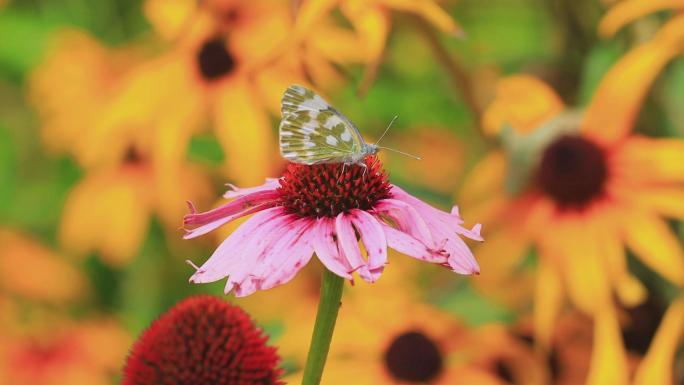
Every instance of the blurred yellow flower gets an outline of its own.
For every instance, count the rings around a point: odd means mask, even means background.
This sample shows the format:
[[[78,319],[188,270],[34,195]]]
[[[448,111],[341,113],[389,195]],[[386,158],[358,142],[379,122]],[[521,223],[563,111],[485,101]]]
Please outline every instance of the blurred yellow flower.
[[[72,154],[86,170],[85,176],[67,198],[59,231],[59,239],[67,249],[82,254],[95,251],[101,253],[104,260],[111,266],[121,266],[137,253],[147,233],[151,215],[157,214],[169,230],[175,231],[185,210],[184,200],[193,195],[202,201],[208,197],[209,186],[204,177],[186,162],[157,155],[154,132],[150,127],[129,122],[103,127],[108,121],[107,109],[111,99],[119,91],[126,72],[141,60],[135,48],[108,49],[84,33],[74,30],[63,30],[56,33],[47,56],[30,76],[29,95],[41,118],[41,131],[46,147],[52,150]],[[176,139],[167,137],[167,142]],[[138,102],[129,101],[133,106]]]
[[[0,251],[0,291],[11,296],[16,296],[33,301],[43,301],[53,303],[62,303],[75,300],[86,296],[89,285],[82,273],[60,256],[45,247],[38,242],[25,235],[15,231],[0,228],[0,243],[3,247]]]
[[[94,123],[100,119],[102,107],[115,90],[122,73],[138,59],[134,48],[109,49],[84,32],[74,29],[63,29],[57,31],[50,37],[44,58],[28,76],[28,97],[36,109],[41,122],[41,135],[46,148],[54,152],[72,153],[81,164],[87,164],[86,156],[92,144],[103,141],[109,143],[105,151],[97,152],[98,160],[115,158],[125,145],[118,137],[98,138],[98,132],[93,130]]]
[[[489,325],[471,329],[449,315],[425,303],[415,283],[417,264],[397,258],[391,258],[392,269],[388,269],[380,280],[372,285],[361,284],[346,288],[322,383],[333,385],[349,383],[350,377],[359,385],[422,383],[420,384],[441,384],[468,383],[487,385],[521,384],[536,385],[548,383],[548,375],[533,353],[531,347],[512,335],[501,325]],[[286,329],[282,338],[278,340],[279,350],[285,359],[295,356],[299,365],[303,363],[315,311],[311,307],[309,319],[295,330]],[[302,373],[295,373],[286,379],[288,383],[298,384]],[[298,346],[300,351],[293,355],[294,346]]]
[[[645,344],[643,352],[631,350],[628,355],[628,363],[627,373],[630,385],[645,385],[654,384],[673,385],[673,362],[681,345],[684,332],[684,301],[680,297],[672,303],[664,314],[655,309],[647,307],[637,310],[644,313],[625,317],[627,322],[623,322],[623,336],[628,345]],[[554,363],[554,383],[560,385],[577,385],[585,381],[591,363],[592,339],[592,320],[576,312],[570,312],[560,318],[552,339],[552,359]],[[601,370],[609,372],[613,370],[611,361],[606,360],[601,362]],[[630,325],[630,323],[635,323],[643,325]]]
[[[168,9],[158,1],[150,0],[146,5],[146,14],[159,31],[180,31],[170,50],[146,62],[130,71],[94,129],[103,132],[114,132],[121,127],[143,127],[154,133],[154,163],[180,163],[185,157],[187,145],[192,135],[211,125],[221,146],[225,152],[225,171],[235,183],[248,185],[257,183],[275,172],[280,162],[274,137],[274,128],[268,112],[279,113],[281,95],[290,83],[305,83],[306,77],[297,59],[312,60],[317,69],[324,60],[318,51],[295,52],[277,60],[272,60],[272,53],[290,33],[292,25],[288,5],[286,1],[222,2],[209,2],[196,7],[187,6],[181,1],[174,2],[175,11]],[[339,39],[349,39],[344,35],[321,32],[319,39],[334,43]],[[104,142],[91,146],[91,153],[95,154],[109,143]],[[351,41],[347,43],[349,53],[354,45]]]
[[[374,77],[382,57],[391,26],[391,15],[394,11],[413,14],[423,18],[439,30],[457,37],[463,33],[461,28],[446,11],[433,0],[303,0],[299,6],[297,13],[297,19],[292,44],[296,44],[312,32],[311,27],[321,20],[327,17],[335,8],[339,8],[343,15],[349,20],[360,39],[360,47],[368,66],[364,83],[371,81]]]
[[[109,167],[101,167],[87,173],[69,194],[63,212],[59,232],[59,239],[66,249],[84,257],[88,252],[98,252],[105,263],[114,267],[121,267],[130,261],[138,252],[146,236],[152,215],[158,215],[171,233],[177,231],[177,225],[184,209],[181,196],[195,196],[202,200],[206,200],[210,190],[206,180],[194,169],[187,167],[177,170],[172,170],[176,184],[173,189],[166,189],[159,180],[170,170],[155,170],[146,157],[132,148],[120,164]]]
[[[487,135],[496,135],[502,130],[502,124],[507,123],[521,134],[527,133],[537,128],[544,122],[557,115],[564,110],[563,102],[551,87],[532,76],[523,74],[514,75],[501,79],[496,86],[496,96],[484,112],[482,120],[483,129]]]
[[[116,323],[110,320],[97,320],[68,325],[52,325],[44,330],[34,331],[21,335],[5,335],[0,341],[0,385],[108,385],[121,368],[131,342],[130,336]]]
[[[535,356],[531,347],[508,333],[502,325],[489,325],[471,330],[446,314],[422,303],[408,300],[387,305],[384,297],[365,295],[343,302],[323,380],[327,385],[347,384],[350,378],[354,378],[354,383],[363,385],[420,383],[425,384],[441,384],[472,383],[486,385],[522,384],[535,385],[548,383],[548,373]],[[300,373],[292,375],[289,383],[297,383]]]
[[[536,269],[535,321],[538,340],[544,345],[548,344],[553,323],[566,295],[576,307],[595,317],[595,344],[588,384],[626,384],[624,353],[614,306],[613,292],[624,305],[632,306],[644,300],[645,287],[627,270],[625,248],[630,249],[646,265],[679,287],[684,286],[684,251],[663,217],[684,219],[684,140],[646,138],[629,133],[650,84],[662,68],[677,52],[674,42],[684,37],[684,28],[679,28],[679,36],[665,27],[653,40],[636,48],[616,64],[604,78],[583,118],[573,123],[573,119],[548,120],[537,130],[524,125],[537,123],[549,109],[525,107],[522,111],[516,110],[509,120],[498,100],[492,104],[498,109],[499,128],[506,123],[513,129],[508,138],[528,144],[526,155],[531,158],[531,172],[520,194],[512,193],[506,184],[506,173],[516,171],[518,154],[509,150],[508,155],[495,151],[478,165],[464,185],[461,201],[471,215],[488,218],[482,223],[489,227],[488,242],[477,250],[483,273],[479,284],[485,288],[508,287],[518,281],[523,258],[532,246],[537,248],[539,259]],[[557,97],[544,101],[545,87],[529,86],[530,80],[520,83],[523,87],[515,91],[521,95],[530,92],[538,95],[520,97],[525,100],[540,100],[539,105],[556,104]],[[611,362],[612,370],[599,369],[602,362]],[[684,16],[675,20],[684,27]]]

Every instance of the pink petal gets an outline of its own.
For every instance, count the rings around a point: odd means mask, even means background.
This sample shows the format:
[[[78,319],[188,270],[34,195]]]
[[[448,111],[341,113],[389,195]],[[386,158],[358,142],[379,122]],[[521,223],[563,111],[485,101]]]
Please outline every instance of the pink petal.
[[[261,211],[250,218],[223,241],[208,260],[190,277],[190,282],[197,283],[213,282],[226,277],[232,272],[231,268],[242,261],[243,253],[240,252],[250,244],[250,240],[254,240],[256,236],[261,236],[264,228],[269,228],[280,221],[290,220],[281,207],[276,207]]]
[[[338,240],[338,247],[352,268],[352,271],[358,271],[360,277],[368,282],[374,282],[374,279],[369,270],[366,262],[363,258],[359,247],[355,232],[350,219],[346,214],[340,213],[335,219],[335,227]]]
[[[218,208],[202,213],[194,213],[194,207],[190,203],[191,213],[185,216],[183,220],[184,226],[193,225],[199,225],[199,227],[188,230],[184,237],[186,239],[194,238],[207,233],[231,221],[246,215],[249,215],[273,206],[273,202],[278,195],[276,191],[263,191],[241,197],[230,202]]]
[[[351,280],[352,278],[351,273],[353,269],[339,251],[337,241],[336,243],[335,222],[332,218],[318,218],[313,231],[313,244],[316,255],[326,268],[341,277]]]
[[[370,214],[362,210],[355,209],[350,211],[351,221],[359,233],[366,250],[369,268],[375,279],[379,278],[382,271],[387,263],[387,241],[382,227],[377,219]]]
[[[435,208],[415,197],[407,193],[399,187],[393,185],[391,191],[392,196],[396,199],[404,202],[415,208],[421,215],[430,214],[438,218],[438,220],[449,226],[458,225],[462,224],[463,220],[460,218],[457,206],[453,206],[451,213],[444,212]]]
[[[463,274],[479,274],[479,267],[471,251],[458,234],[477,240],[483,240],[479,233],[481,226],[477,223],[471,231],[464,228],[459,224],[463,223],[458,214],[458,208],[454,206],[450,215],[434,208],[414,197],[408,194],[394,185],[391,192],[394,197],[407,203],[413,205],[425,221],[433,237],[441,243],[439,247],[443,249],[449,255],[448,262],[449,267],[455,272]]]
[[[241,217],[253,214],[268,208],[272,207],[272,204],[263,204],[251,208],[245,211],[242,211],[235,214],[226,216],[218,220],[213,221],[206,224],[190,230],[186,230],[186,234],[184,234],[183,239],[191,239],[205,234],[212,231],[221,226]]]
[[[415,238],[399,230],[393,228],[385,224],[381,224],[387,240],[388,246],[402,253],[420,260],[433,263],[444,264],[448,262],[448,256],[446,253],[428,249],[424,244]]]
[[[274,260],[281,257],[278,253],[282,252],[283,244],[294,239],[295,231],[299,228],[299,224],[302,220],[293,215],[287,215],[273,220],[262,228],[259,233],[255,233],[251,239],[242,248],[242,262],[231,267],[231,273],[228,279],[230,282],[241,285],[246,290],[245,282],[251,279],[263,279],[268,273],[269,267]]]
[[[456,232],[466,237],[476,241],[484,241],[484,238],[482,237],[480,233],[481,229],[481,224],[477,223],[471,230],[469,230],[460,226],[459,225],[456,231]]]
[[[434,239],[424,219],[412,205],[402,201],[394,199],[385,199],[378,202],[375,206],[375,212],[387,215],[396,222],[397,226],[403,231],[418,239],[426,245],[432,248],[436,247]]]
[[[266,290],[289,281],[295,276],[297,272],[307,264],[313,255],[312,234],[311,229],[315,222],[311,220],[300,220],[296,222],[298,227],[291,230],[292,237],[282,240],[281,245],[273,249],[275,254],[280,257],[276,259],[272,258],[270,265],[271,268],[262,283],[260,289]]]
[[[450,229],[446,228],[435,222],[428,221],[428,225],[435,236],[439,239],[443,239],[442,249],[449,255],[448,260],[448,264],[452,271],[462,274],[479,274],[480,271],[479,266],[469,248],[461,238],[451,233]]]
[[[280,186],[278,178],[266,178],[266,182],[260,186],[245,188],[240,188],[235,186],[229,183],[228,185],[230,189],[222,196],[227,199],[236,198],[243,196],[248,195],[259,192],[268,191],[274,191]]]

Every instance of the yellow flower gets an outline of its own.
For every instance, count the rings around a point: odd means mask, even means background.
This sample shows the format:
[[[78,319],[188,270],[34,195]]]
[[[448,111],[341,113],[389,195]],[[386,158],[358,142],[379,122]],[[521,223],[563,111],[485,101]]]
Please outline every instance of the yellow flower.
[[[676,18],[650,41],[636,48],[615,65],[602,82],[583,119],[570,127],[565,127],[572,119],[548,120],[559,98],[548,96],[548,90],[528,78],[504,92],[501,100],[494,101],[495,111],[484,115],[491,116],[489,128],[509,123],[516,138],[529,145],[532,162],[530,176],[521,195],[507,193],[506,174],[515,171],[511,149],[508,157],[500,152],[493,152],[475,168],[462,197],[465,207],[467,200],[491,221],[487,244],[478,251],[484,275],[476,282],[487,289],[521,283],[526,285],[529,277],[515,273],[530,247],[536,246],[540,255],[536,282],[535,307],[540,341],[548,341],[552,324],[565,295],[579,308],[598,317],[596,329],[605,344],[621,345],[614,313],[611,309],[611,292],[615,291],[622,303],[632,305],[642,301],[645,289],[626,269],[624,247],[628,247],[650,267],[677,285],[684,284],[684,256],[680,246],[660,216],[683,218],[682,192],[684,142],[676,139],[651,139],[628,134],[641,102],[654,78],[669,60],[678,53],[677,43],[684,37],[684,18]],[[536,107],[524,106],[508,113],[504,101],[517,93],[524,100],[537,100]],[[606,358],[622,356],[618,349],[602,351]],[[619,368],[614,371],[613,383],[624,382]],[[601,379],[595,370],[590,383],[599,383]],[[510,300],[521,300],[499,290],[499,294]],[[535,130],[533,125],[545,120],[542,129]]]
[[[107,111],[111,98],[118,93],[125,74],[139,59],[134,48],[108,49],[84,33],[73,30],[65,30],[57,33],[46,58],[31,75],[29,94],[41,117],[41,130],[46,146],[52,150],[72,154],[86,169],[86,174],[69,195],[65,206],[58,237],[67,249],[82,254],[97,251],[110,266],[121,266],[137,253],[146,235],[152,214],[158,215],[169,231],[177,231],[179,221],[186,209],[184,202],[191,195],[203,200],[208,196],[209,187],[206,180],[183,159],[169,158],[159,154],[158,147],[171,145],[176,138],[166,136],[161,144],[156,142],[155,133],[149,127],[131,122],[114,126]],[[130,101],[131,106],[139,101]]]
[[[42,122],[41,133],[44,144],[50,151],[72,153],[83,165],[85,155],[92,142],[108,141],[109,146],[104,153],[99,153],[100,158],[111,159],[116,153],[113,148],[121,150],[122,145],[117,138],[100,139],[92,128],[100,116],[103,104],[112,94],[123,71],[137,60],[133,49],[127,48],[118,50],[108,49],[84,32],[74,29],[63,29],[55,32],[49,41],[43,61],[30,73],[28,80],[28,95]]]
[[[293,52],[287,56],[274,61],[271,54],[289,36],[292,25],[287,1],[223,2],[209,1],[197,7],[187,6],[181,0],[173,2],[174,7],[168,9],[157,1],[148,1],[145,12],[159,31],[182,31],[167,52],[142,64],[128,73],[117,93],[104,111],[101,121],[94,129],[103,132],[115,132],[122,127],[143,127],[154,133],[153,145],[154,163],[171,163],[183,160],[190,137],[210,124],[225,154],[225,171],[235,183],[247,185],[256,184],[275,172],[279,162],[270,112],[279,114],[281,95],[290,83],[306,82],[300,63],[292,58],[312,60],[317,68],[322,60],[319,51]],[[108,145],[107,141],[90,146],[93,155]],[[321,34],[320,39],[333,39],[330,34]]]
[[[109,167],[100,167],[87,173],[69,194],[66,201],[59,230],[60,241],[67,249],[82,257],[90,252],[98,252],[105,263],[114,267],[120,267],[129,262],[138,252],[144,240],[153,214],[158,215],[171,233],[176,234],[178,220],[184,210],[182,196],[196,196],[202,200],[206,200],[210,190],[205,179],[193,169],[188,167],[166,170],[156,170],[152,167],[151,162],[138,151],[132,149],[129,153],[119,164]],[[165,188],[163,180],[168,175],[172,175],[169,179],[175,181],[173,188]]]
[[[431,306],[421,302],[420,293],[411,282],[415,282],[415,264],[391,258],[392,269],[383,275],[383,279],[371,285],[359,284],[345,290],[322,383],[333,385],[349,383],[351,377],[355,384],[406,384],[411,383],[436,384],[472,383],[485,385],[522,384],[547,384],[548,374],[535,357],[530,346],[514,337],[501,325],[491,325],[470,329],[451,316]],[[310,310],[310,319],[296,331],[286,329],[283,338],[278,341],[279,351],[292,351],[295,344],[302,351],[296,355],[301,366],[310,334],[314,311]],[[293,373],[287,381],[294,384],[300,382],[301,373]]]
[[[38,330],[29,331],[19,335],[4,335],[0,342],[0,385],[6,385],[106,385],[110,384],[122,366],[132,339],[116,322],[102,319],[72,324],[65,322]]]
[[[0,290],[11,295],[34,301],[42,301],[54,303],[62,303],[82,298],[87,292],[88,284],[84,276],[73,266],[68,263],[59,256],[36,241],[27,236],[15,231],[0,228],[0,244],[2,244],[2,251],[0,255]]]
[[[520,279],[517,271],[529,249],[534,246],[539,254],[534,297],[536,330],[539,341],[547,345],[552,325],[566,295],[577,308],[595,317],[596,342],[588,384],[625,383],[624,356],[612,293],[624,304],[631,306],[643,301],[646,288],[627,270],[625,248],[630,249],[646,265],[678,286],[684,286],[684,251],[663,217],[684,219],[684,140],[647,138],[629,133],[650,84],[662,68],[677,52],[674,42],[684,37],[684,27],[676,30],[664,28],[653,40],[636,48],[616,64],[605,77],[581,120],[561,115],[545,122],[535,130],[527,126],[544,120],[549,109],[528,107],[508,113],[498,100],[493,103],[499,124],[507,123],[512,127],[502,132],[508,147],[508,155],[495,151],[474,169],[471,179],[466,181],[461,202],[479,217],[485,217],[484,226],[489,226],[488,242],[477,251],[483,272],[481,286],[511,285]],[[557,97],[548,98],[548,90],[538,86],[525,86],[535,82],[528,79],[516,91],[525,100],[539,100],[538,106],[557,104]],[[529,174],[523,173],[523,188],[512,189],[506,183],[507,173],[520,171],[520,166],[529,168]],[[611,372],[597,369],[604,360],[614,363]],[[525,149],[526,161],[521,162],[517,149]],[[678,18],[679,25],[684,25],[684,18]],[[503,95],[504,99],[513,92],[509,90]]]
[[[623,337],[629,347],[627,373],[630,385],[643,385],[654,384],[673,385],[673,361],[681,344],[684,332],[684,300],[678,298],[666,309],[657,309],[647,303],[627,312],[626,316],[620,317],[625,319]],[[560,385],[574,385],[583,383],[589,371],[592,357],[591,353],[595,346],[597,336],[592,337],[592,319],[572,311],[564,315],[560,318],[552,339],[552,358],[555,367],[554,376],[554,383]],[[602,360],[598,370],[609,372],[614,370],[614,363],[609,360]]]
[[[433,0],[306,0],[301,3],[297,15],[297,21],[293,43],[303,39],[312,32],[311,27],[321,20],[327,17],[334,9],[339,7],[344,16],[348,19],[359,36],[361,50],[368,65],[366,73],[366,81],[375,77],[375,73],[381,59],[391,27],[391,15],[393,11],[413,14],[423,18],[441,31],[456,36],[462,34],[462,30],[452,17]]]

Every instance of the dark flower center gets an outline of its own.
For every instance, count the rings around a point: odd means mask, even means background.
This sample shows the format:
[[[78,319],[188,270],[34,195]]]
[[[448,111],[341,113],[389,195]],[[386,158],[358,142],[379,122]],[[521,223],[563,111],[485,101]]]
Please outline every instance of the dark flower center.
[[[603,193],[608,173],[604,151],[595,144],[579,136],[562,136],[548,146],[543,154],[537,175],[539,184],[543,192],[553,199],[560,208],[582,209],[589,202]]]
[[[220,385],[242,384],[247,385],[271,385],[282,384],[278,379],[281,370],[277,368],[279,359],[274,348],[266,345],[267,338],[253,323],[249,316],[238,307],[218,298],[207,296],[199,296],[185,299],[155,321],[142,335],[134,345],[125,365],[122,385],[147,385],[174,384],[203,385],[207,384]]]
[[[215,80],[233,71],[236,65],[235,59],[227,49],[226,42],[223,38],[216,37],[208,40],[203,44],[198,53],[197,61],[200,72],[203,78],[208,81]]]
[[[365,159],[366,167],[355,165],[346,165],[339,163],[312,165],[305,165],[293,163],[289,164],[280,182],[279,192],[282,206],[289,212],[304,217],[333,217],[352,209],[370,210],[380,199],[390,198],[390,185],[385,173],[376,157],[370,156]]]
[[[497,376],[506,382],[510,383],[514,383],[515,379],[507,363],[502,360],[497,360],[494,365],[494,369]]]
[[[125,164],[138,164],[142,162],[144,157],[142,155],[138,149],[134,146],[129,146],[126,150],[123,160]]]
[[[424,334],[417,331],[410,331],[398,336],[390,345],[385,354],[385,365],[390,374],[397,379],[403,381],[419,383],[423,383],[428,382],[434,379],[441,373],[443,366],[443,360],[442,355],[436,343]]]

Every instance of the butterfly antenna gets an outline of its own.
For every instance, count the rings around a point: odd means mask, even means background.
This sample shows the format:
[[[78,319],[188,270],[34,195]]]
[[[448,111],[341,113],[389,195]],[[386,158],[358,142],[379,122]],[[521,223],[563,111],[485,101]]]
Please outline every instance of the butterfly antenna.
[[[387,150],[395,152],[412,158],[418,160],[422,160],[422,158],[402,151],[391,148],[379,146],[377,146],[378,148]]]
[[[392,119],[387,127],[384,131],[381,136],[374,144],[376,145],[381,141],[388,131],[392,125],[398,117],[398,115],[395,115]]]

